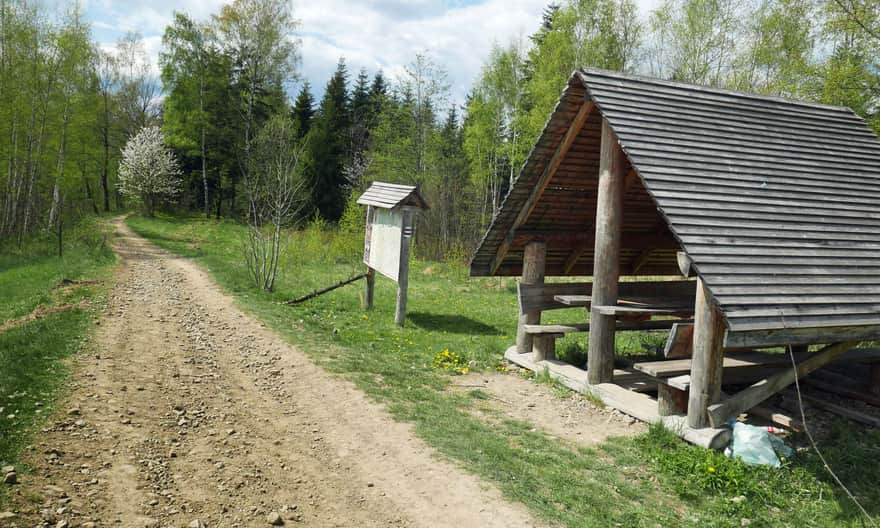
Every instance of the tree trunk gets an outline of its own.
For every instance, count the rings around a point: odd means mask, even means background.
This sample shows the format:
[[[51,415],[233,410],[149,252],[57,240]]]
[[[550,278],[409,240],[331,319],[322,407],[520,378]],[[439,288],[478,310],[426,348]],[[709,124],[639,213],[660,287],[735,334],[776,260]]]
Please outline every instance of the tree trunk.
[[[201,119],[201,156],[202,174],[204,198],[204,212],[207,219],[210,215],[209,187],[208,182],[206,156],[206,130],[204,104],[204,72],[200,80],[200,86],[199,99]]]
[[[110,211],[110,195],[108,178],[110,150],[109,135],[109,93],[103,93],[104,113],[104,125],[102,128],[103,154],[101,178],[101,182],[103,194],[103,204],[105,213]]]
[[[48,229],[55,225],[58,213],[60,215],[61,191],[61,185],[64,169],[67,134],[67,127],[69,119],[69,106],[68,101],[65,101],[62,122],[61,136],[58,155],[55,180],[53,190],[53,198],[49,216]]]

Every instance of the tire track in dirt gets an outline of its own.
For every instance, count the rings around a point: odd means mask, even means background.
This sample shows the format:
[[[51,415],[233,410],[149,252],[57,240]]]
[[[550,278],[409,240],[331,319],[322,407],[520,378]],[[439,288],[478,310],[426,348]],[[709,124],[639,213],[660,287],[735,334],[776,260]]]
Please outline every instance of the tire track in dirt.
[[[79,356],[73,390],[64,413],[36,439],[29,456],[33,469],[14,498],[21,513],[9,525],[150,527],[155,526],[268,526],[270,522],[321,527],[344,526],[516,527],[537,525],[523,506],[505,501],[497,490],[450,463],[439,459],[405,424],[394,422],[381,407],[370,401],[351,384],[325,372],[304,355],[238,309],[193,262],[170,255],[132,233],[120,220],[115,248],[122,260],[106,313],[101,319],[92,350]]]

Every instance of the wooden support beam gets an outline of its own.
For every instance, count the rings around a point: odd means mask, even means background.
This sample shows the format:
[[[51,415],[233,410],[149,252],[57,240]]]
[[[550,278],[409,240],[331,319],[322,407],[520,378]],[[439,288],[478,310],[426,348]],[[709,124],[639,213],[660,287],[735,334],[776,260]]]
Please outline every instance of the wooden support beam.
[[[414,221],[414,211],[408,208],[404,208],[403,217],[403,233],[401,238],[400,259],[400,264],[398,276],[398,283],[397,298],[395,314],[395,324],[402,327],[405,323],[408,294],[408,278],[411,243],[415,228]]]
[[[623,210],[623,198],[626,158],[608,121],[603,117],[600,154],[600,168],[597,199],[592,305],[616,305],[618,300],[618,288]],[[606,383],[612,381],[615,351],[615,333],[616,321],[614,315],[604,315],[596,311],[591,311],[588,357],[588,377],[591,384]]]
[[[585,241],[579,244],[571,251],[567,257],[563,267],[563,274],[568,275],[577,263],[580,258],[587,249],[594,246],[595,242],[592,239],[589,243]]]
[[[656,249],[659,249],[655,246],[649,246],[642,250],[631,262],[629,268],[631,274],[636,275],[643,266],[649,261],[651,256]],[[671,234],[665,220],[661,218],[654,227],[654,230],[658,239],[667,236],[671,237]],[[631,170],[630,173],[635,174],[635,170]]]
[[[654,248],[646,248],[634,257],[629,267],[631,275],[636,275],[643,266],[649,261],[652,254],[655,250]]]
[[[516,229],[524,224],[535,207],[550,181],[582,130],[594,107],[593,101],[585,100],[573,120],[552,157],[547,164],[542,174],[534,186],[530,195],[521,209],[504,240],[500,245],[492,262],[489,275],[493,275],[501,265],[511,245]]]
[[[795,369],[786,369],[779,373],[757,382],[723,402],[709,406],[708,413],[709,423],[718,426],[759,404],[794,382],[796,377],[800,379],[843,354],[855,346],[858,342],[845,342],[829,345],[799,363]]]
[[[523,247],[529,242],[535,240],[544,241],[550,246],[562,247],[564,246],[585,245],[587,250],[595,244],[595,232],[593,226],[586,226],[589,231],[581,230],[576,231],[570,230],[541,230],[521,228],[515,231],[511,243],[510,249]],[[626,232],[622,234],[622,243],[624,247],[631,249],[641,249],[646,248],[671,250],[681,248],[667,228],[657,233],[649,232]]]
[[[523,271],[521,285],[536,285],[543,284],[545,275],[546,243],[534,241],[526,245],[523,260]],[[517,350],[521,353],[527,353],[532,351],[533,343],[533,337],[524,330],[524,325],[539,324],[541,317],[541,310],[520,310],[517,331]]]
[[[696,429],[708,427],[710,422],[707,412],[708,406],[720,400],[722,376],[724,324],[719,310],[706,289],[702,279],[698,279],[695,305],[691,371],[691,381],[687,420],[689,426]]]

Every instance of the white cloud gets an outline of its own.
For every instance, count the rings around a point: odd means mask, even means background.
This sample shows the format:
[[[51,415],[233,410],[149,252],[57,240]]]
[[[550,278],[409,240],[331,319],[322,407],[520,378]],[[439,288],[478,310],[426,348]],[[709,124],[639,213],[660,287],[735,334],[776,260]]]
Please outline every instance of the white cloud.
[[[299,6],[296,15],[302,20],[303,42],[303,71],[317,89],[321,90],[335,67],[338,57],[344,56],[352,74],[362,67],[374,73],[379,67],[392,77],[415,58],[416,53],[427,51],[434,61],[448,70],[454,98],[461,102],[479,72],[483,60],[488,53],[494,41],[505,43],[518,35],[531,33],[538,25],[547,0],[490,0],[468,5],[449,7],[438,1],[400,2],[364,2],[354,5],[343,0],[326,0]]]
[[[415,58],[416,53],[427,51],[433,60],[448,71],[454,100],[462,103],[494,41],[505,45],[513,38],[531,34],[538,26],[542,12],[549,0],[365,0],[302,0],[294,2],[294,16],[301,21],[300,34],[302,45],[302,76],[310,81],[314,91],[320,95],[340,56],[345,57],[352,78],[363,67],[372,75],[381,68],[391,79]],[[109,46],[126,31],[133,30],[144,34],[147,51],[157,65],[163,29],[171,22],[174,11],[185,12],[197,20],[206,20],[224,4],[224,0],[154,0],[148,3],[134,0],[88,0],[84,7],[94,25],[96,37],[102,45]],[[641,12],[645,13],[659,4],[661,0],[637,0]]]

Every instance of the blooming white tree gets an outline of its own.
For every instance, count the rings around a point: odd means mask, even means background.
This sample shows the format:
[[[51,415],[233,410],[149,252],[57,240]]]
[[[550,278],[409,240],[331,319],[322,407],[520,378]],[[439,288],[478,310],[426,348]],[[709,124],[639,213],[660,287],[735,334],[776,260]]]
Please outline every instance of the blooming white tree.
[[[119,190],[122,194],[142,201],[147,216],[152,216],[160,200],[173,197],[181,191],[180,171],[178,162],[172,151],[165,147],[163,134],[158,126],[143,127],[136,135],[129,139],[122,152],[118,176]]]

